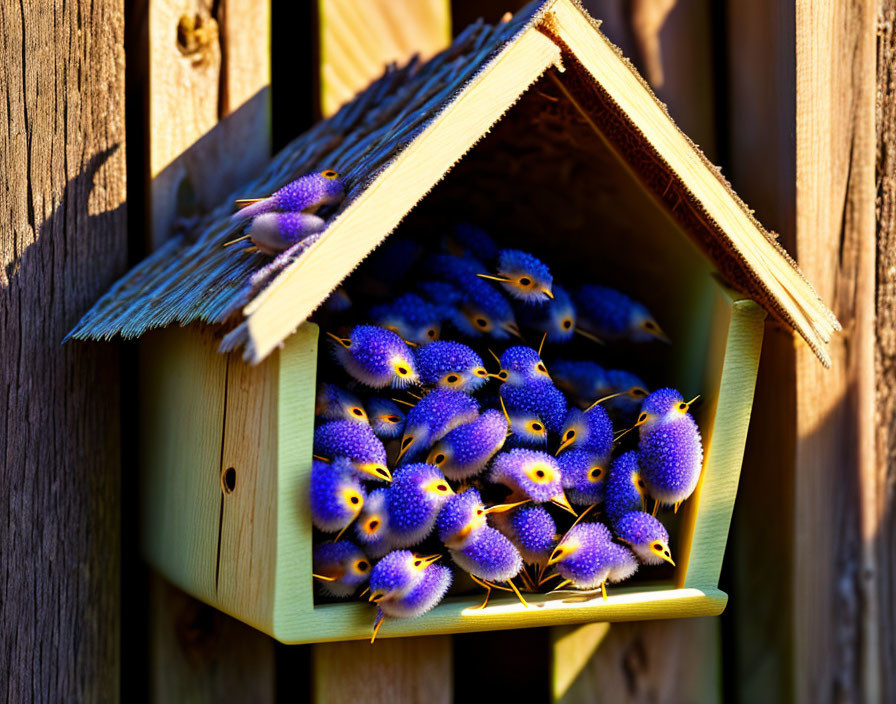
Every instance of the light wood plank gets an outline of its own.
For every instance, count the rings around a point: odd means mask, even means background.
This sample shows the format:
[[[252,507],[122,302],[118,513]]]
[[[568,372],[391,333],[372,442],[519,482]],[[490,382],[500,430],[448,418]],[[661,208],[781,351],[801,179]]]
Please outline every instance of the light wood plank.
[[[320,24],[321,109],[324,117],[329,116],[382,73],[388,63],[406,61],[416,52],[424,60],[446,47],[451,40],[450,0],[367,0],[361,3],[350,0],[318,0],[318,13]]]
[[[124,3],[120,0],[98,3],[62,3],[43,0],[0,3],[0,287],[0,556],[0,650],[3,662],[0,678],[0,699],[10,702],[117,701],[120,695],[121,645],[122,484],[119,352],[114,346],[59,342],[95,300],[127,267]]]

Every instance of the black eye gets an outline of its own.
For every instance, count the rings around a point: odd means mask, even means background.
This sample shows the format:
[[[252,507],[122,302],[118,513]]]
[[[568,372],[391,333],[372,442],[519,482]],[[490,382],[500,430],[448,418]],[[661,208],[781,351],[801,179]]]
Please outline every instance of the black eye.
[[[475,324],[481,328],[486,328],[488,324],[487,320],[484,320],[486,319],[480,317],[475,319]]]
[[[399,366],[397,369],[398,374],[404,376],[402,375],[407,375],[409,372],[407,368]]]
[[[546,372],[547,371],[546,368],[543,363],[539,363],[537,366],[538,371],[542,372]]]
[[[436,334],[436,331],[433,329],[428,329],[426,335],[430,338],[434,338]]]
[[[449,375],[446,379],[447,383],[452,384],[456,383],[458,381],[458,377],[455,375]]]
[[[438,486],[437,484],[437,490],[443,492],[448,490],[448,488],[447,486],[443,484],[439,484]]]
[[[662,549],[662,545],[657,543],[653,545],[654,550],[660,550]]]
[[[644,328],[650,330],[654,329],[656,327],[655,324],[651,321],[645,321],[644,324]]]
[[[543,430],[543,426],[536,422],[532,422],[531,427],[532,431],[536,432],[540,432]]]
[[[688,410],[688,405],[682,402],[678,404],[678,410],[682,411],[683,412]]]
[[[422,561],[420,560],[415,560],[414,565],[415,567],[419,567],[422,563]]]
[[[603,469],[598,467],[591,470],[591,476],[594,478],[600,478],[603,473]]]
[[[519,284],[524,287],[529,287],[527,286],[531,285],[531,280],[527,277],[521,277],[519,280]]]
[[[484,511],[482,508],[478,508],[476,511],[476,515],[483,515]]]
[[[397,423],[400,421],[400,417],[395,415],[384,416],[384,420],[391,423]]]
[[[640,479],[636,481],[639,488],[644,488],[645,485],[643,480]]]
[[[643,423],[647,418],[647,413],[641,413],[639,416],[639,422]]]
[[[562,322],[562,327],[567,330],[571,328],[573,323],[570,319],[564,319]]]
[[[379,525],[379,521],[377,520],[370,520],[368,524],[368,529],[372,531],[376,529]]]
[[[356,407],[351,409],[352,414],[353,414],[358,417],[362,417],[363,415],[363,411],[359,408]]]
[[[357,569],[362,572],[366,571],[368,569],[369,565],[366,561],[362,560],[357,563]]]
[[[350,503],[354,504],[352,505],[357,505],[360,501],[360,497],[356,496],[352,496],[350,499]]]
[[[403,449],[409,446],[413,441],[413,437],[407,437],[402,440],[401,446]]]
[[[574,436],[575,438],[575,431],[573,430],[569,430],[564,436],[564,440],[568,440],[573,438]]]
[[[445,461],[445,455],[440,453],[440,454],[436,455],[434,459],[435,464],[439,465]]]
[[[339,175],[336,171],[332,170],[327,170],[321,173],[324,178],[331,179],[335,179],[339,177]]]
[[[507,372],[502,370],[498,375],[502,380],[506,380],[508,378],[508,374]]]
[[[535,473],[538,478],[544,478],[545,476],[545,472],[542,470],[537,470]]]

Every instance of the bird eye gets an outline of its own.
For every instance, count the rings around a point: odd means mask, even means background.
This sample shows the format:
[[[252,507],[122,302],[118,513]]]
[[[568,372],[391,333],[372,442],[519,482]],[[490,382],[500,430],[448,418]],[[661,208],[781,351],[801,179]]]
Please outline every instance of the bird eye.
[[[397,373],[401,376],[405,376],[409,374],[409,369],[405,367],[399,365],[396,369]]]
[[[567,441],[574,438],[576,434],[575,432],[576,431],[571,429],[567,431],[564,435],[563,440]]]
[[[565,320],[564,318],[561,324],[562,326],[565,330],[569,330],[572,327],[573,323],[571,319],[566,318]]]
[[[502,370],[498,373],[498,377],[503,380],[507,380],[509,375],[507,371],[506,370]]]
[[[431,339],[435,339],[437,332],[435,329],[431,328],[426,331],[427,338],[428,337]]]
[[[369,563],[365,560],[358,560],[355,565],[358,572],[366,572],[369,568]]]
[[[597,466],[593,468],[589,471],[589,477],[592,481],[597,482],[603,477],[604,471],[602,467]]]
[[[439,492],[443,492],[443,493],[448,491],[448,486],[444,484],[438,484],[436,488]]]
[[[688,406],[686,403],[682,402],[677,405],[677,409],[682,412],[686,412],[688,410]]]
[[[652,330],[656,329],[656,324],[652,321],[648,320],[643,323],[643,327],[647,330]]]
[[[547,373],[547,369],[543,363],[539,362],[537,366],[537,370],[542,373]]]
[[[485,318],[479,317],[474,321],[477,326],[483,329],[487,329],[488,325],[488,321]]]
[[[531,432],[536,433],[540,433],[544,431],[544,426],[540,423],[536,421],[532,421],[528,423],[528,428]]]
[[[444,462],[446,458],[444,454],[440,453],[435,456],[434,460],[434,464],[439,465],[440,465]]]
[[[544,478],[545,474],[546,473],[542,470],[537,470],[535,473],[535,475],[539,478]]]
[[[459,377],[455,374],[449,374],[445,379],[446,383],[450,385],[454,385],[458,383],[459,381]]]
[[[524,276],[518,279],[518,284],[522,287],[527,287],[531,286],[532,282],[533,281],[529,278]]]
[[[321,172],[321,176],[327,179],[333,180],[334,179],[339,178],[339,173],[333,170],[326,170]]]
[[[357,417],[362,417],[365,415],[364,414],[363,410],[357,407],[353,407],[352,409],[351,407],[351,413]]]
[[[629,390],[628,394],[635,398],[642,398],[647,397],[648,393],[645,389],[638,387],[634,387]]]
[[[642,489],[645,487],[645,484],[643,480],[642,479],[638,479],[637,482],[637,486]]]
[[[646,412],[642,412],[639,416],[638,421],[639,424],[643,424],[647,419],[648,418],[648,414]]]
[[[653,545],[653,549],[656,551],[662,551],[663,548],[661,544],[660,543],[656,543]]]
[[[405,449],[410,446],[414,439],[412,436],[406,436],[406,437],[402,439],[401,446],[402,449]]]
[[[352,495],[349,500],[351,504],[356,505],[360,504],[360,497],[357,495]]]
[[[378,528],[380,524],[378,519],[371,519],[367,524],[367,528],[368,532],[374,532]]]
[[[383,420],[390,423],[396,423],[400,422],[401,418],[399,416],[395,415],[387,415],[382,417]]]
[[[422,564],[422,560],[415,560],[413,564],[414,564],[414,567],[420,567]]]
[[[482,508],[477,508],[476,513],[477,516],[480,516],[484,514],[484,509]]]

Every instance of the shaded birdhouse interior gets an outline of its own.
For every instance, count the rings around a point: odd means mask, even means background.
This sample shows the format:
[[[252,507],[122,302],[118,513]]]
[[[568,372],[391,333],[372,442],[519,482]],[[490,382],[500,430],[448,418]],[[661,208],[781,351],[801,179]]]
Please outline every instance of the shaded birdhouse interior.
[[[651,390],[672,385],[689,398],[701,394],[701,401],[692,410],[707,446],[712,436],[727,325],[717,326],[730,301],[713,268],[666,206],[658,203],[604,135],[581,110],[587,94],[576,95],[558,82],[553,71],[536,82],[490,131],[408,215],[402,224],[342,283],[338,296],[346,294],[353,304],[347,311],[325,304],[311,317],[321,328],[318,380],[343,385],[351,380],[334,362],[325,332],[347,337],[354,324],[366,323],[365,309],[413,290],[422,279],[426,253],[450,250],[453,225],[468,223],[483,228],[501,248],[518,248],[532,253],[550,266],[555,282],[570,292],[585,284],[609,285],[645,304],[672,341],[598,343],[577,334],[569,343],[545,343],[542,355],[549,372],[554,359],[591,360],[608,369],[625,369],[639,375]],[[677,565],[642,566],[634,577],[609,589],[612,595],[685,584],[690,540],[700,489],[675,515],[668,507],[657,514],[670,533],[670,546]],[[496,373],[500,367],[487,350],[500,354],[514,343],[538,348],[542,334],[522,326],[523,339],[469,339],[443,321],[438,338],[465,342],[479,352],[490,372]],[[484,593],[458,567],[447,599],[463,594],[470,607]],[[453,488],[478,487],[487,503],[500,503],[503,492],[480,479]],[[368,394],[414,404],[416,398],[400,389],[383,389]],[[498,381],[492,380],[475,395],[493,401],[482,406],[497,407]],[[427,554],[446,551],[434,534],[414,551]],[[637,430],[620,439],[613,456],[637,447]],[[489,609],[515,602],[514,594],[492,592]],[[551,507],[561,535],[575,518]],[[638,150],[634,135],[615,134],[613,142]],[[386,442],[390,468],[395,467],[399,439]],[[587,598],[564,591],[546,598],[576,602]],[[545,450],[555,453],[560,440],[552,435]],[[628,159],[650,160],[649,153],[628,153]],[[603,520],[600,504],[588,517]],[[692,218],[691,205],[681,202],[682,211]],[[335,601],[317,593],[315,603]],[[315,543],[333,538],[316,533]],[[616,431],[625,429],[620,420],[613,419]],[[363,401],[366,391],[359,387],[357,392]]]

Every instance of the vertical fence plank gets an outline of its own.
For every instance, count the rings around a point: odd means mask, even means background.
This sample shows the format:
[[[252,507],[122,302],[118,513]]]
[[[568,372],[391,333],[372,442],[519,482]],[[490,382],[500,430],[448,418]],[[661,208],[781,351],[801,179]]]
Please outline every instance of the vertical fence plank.
[[[47,0],[0,3],[0,275],[0,542],[0,652],[3,657],[0,696],[5,702],[118,701],[119,693],[120,446],[118,352],[111,346],[59,343],[91,303],[124,271],[126,257],[123,2],[61,4]]]
[[[148,82],[146,137],[148,144],[148,247],[153,248],[166,241],[179,218],[188,218],[216,205],[236,187],[256,175],[270,157],[270,3],[241,0],[148,0],[134,24],[145,22],[148,29],[145,69]],[[150,700],[157,702],[183,701],[208,702],[230,699],[234,701],[273,702],[276,697],[274,642],[270,638],[192,599],[153,575],[150,596]]]

